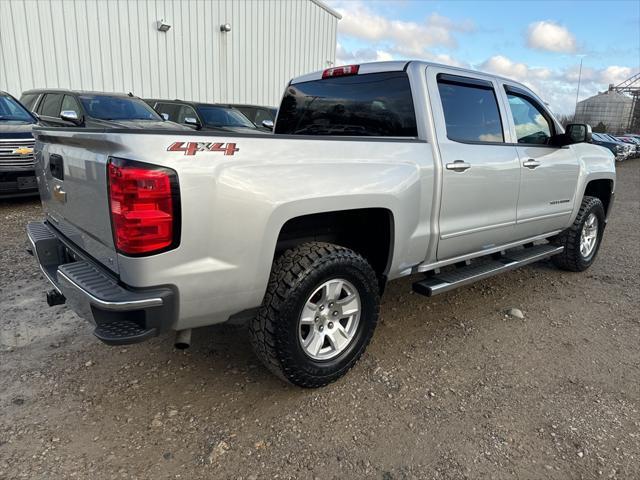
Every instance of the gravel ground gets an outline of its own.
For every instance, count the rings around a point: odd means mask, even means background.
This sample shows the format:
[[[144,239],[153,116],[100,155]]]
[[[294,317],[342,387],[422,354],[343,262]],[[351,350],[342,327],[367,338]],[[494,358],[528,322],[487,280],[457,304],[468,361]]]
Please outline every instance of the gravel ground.
[[[558,271],[547,262],[536,264],[429,300],[411,293],[411,278],[391,283],[384,296],[379,327],[365,356],[345,378],[325,388],[311,392],[283,384],[262,367],[251,352],[244,327],[221,326],[194,331],[194,345],[188,351],[175,351],[169,336],[125,348],[106,347],[91,335],[91,327],[63,306],[48,308],[42,292],[47,288],[32,258],[25,254],[24,224],[42,215],[37,200],[0,201],[0,385],[0,479],[44,479],[57,478],[195,478],[246,479],[301,478],[454,479],[477,478],[568,479],[599,478],[640,479],[640,160],[619,164],[616,205],[597,262],[582,275]],[[524,320],[504,315],[512,306],[523,311]]]

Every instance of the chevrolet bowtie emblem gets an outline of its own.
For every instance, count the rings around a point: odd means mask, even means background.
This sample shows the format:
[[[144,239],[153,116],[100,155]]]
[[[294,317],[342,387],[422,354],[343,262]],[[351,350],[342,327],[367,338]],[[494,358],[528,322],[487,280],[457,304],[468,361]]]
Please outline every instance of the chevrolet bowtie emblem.
[[[27,147],[21,147],[16,149],[11,153],[15,154],[20,155],[28,155],[33,153],[33,148]]]

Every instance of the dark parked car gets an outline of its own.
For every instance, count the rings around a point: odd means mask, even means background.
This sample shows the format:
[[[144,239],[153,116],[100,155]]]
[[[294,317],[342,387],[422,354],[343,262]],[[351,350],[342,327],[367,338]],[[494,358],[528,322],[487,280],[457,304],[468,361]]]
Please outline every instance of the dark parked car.
[[[267,128],[272,129],[277,115],[277,108],[254,105],[231,104],[230,106],[240,111],[256,125]]]
[[[217,130],[228,132],[259,133],[267,133],[268,129],[257,126],[238,110],[228,105],[177,100],[145,99],[146,103],[151,106],[162,116],[176,123],[189,126],[196,129]]]
[[[118,128],[183,129],[178,124],[167,122],[141,99],[130,94],[80,91],[68,90],[31,90],[23,93],[21,99],[22,103],[38,115],[40,121],[43,125],[57,127]]]
[[[37,186],[34,169],[34,158],[33,154],[34,140],[31,133],[32,127],[38,120],[16,99],[7,93],[0,91],[0,195],[4,197],[9,196],[23,196],[37,194]]]
[[[598,145],[602,146],[609,149],[614,155],[617,161],[621,161],[626,158],[626,154],[624,146],[619,142],[611,140],[609,137],[599,133],[594,132],[592,135],[592,143]]]

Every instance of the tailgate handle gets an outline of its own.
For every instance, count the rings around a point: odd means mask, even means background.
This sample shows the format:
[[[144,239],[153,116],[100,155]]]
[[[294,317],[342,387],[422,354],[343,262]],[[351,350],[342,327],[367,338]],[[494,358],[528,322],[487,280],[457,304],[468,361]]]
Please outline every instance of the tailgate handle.
[[[53,177],[63,181],[64,179],[63,157],[57,154],[52,154],[49,158],[49,168],[51,173]]]
[[[62,203],[66,203],[66,192],[63,190],[61,185],[55,185],[53,190],[53,194],[54,198]]]

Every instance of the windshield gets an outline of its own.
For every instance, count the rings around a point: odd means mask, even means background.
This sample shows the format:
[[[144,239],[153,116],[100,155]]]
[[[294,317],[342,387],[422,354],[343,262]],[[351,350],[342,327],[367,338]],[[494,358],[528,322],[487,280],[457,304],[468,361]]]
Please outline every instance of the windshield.
[[[256,128],[255,126],[248,118],[238,111],[230,108],[211,106],[198,106],[198,112],[207,126],[216,127],[223,127],[228,126],[237,127]]]
[[[28,124],[35,123],[33,118],[24,107],[11,97],[2,95],[4,96],[0,96],[0,122],[24,124]]]
[[[162,121],[162,117],[150,107],[140,99],[132,97],[121,97],[101,95],[80,95],[80,99],[88,115],[93,118],[104,120],[139,120]]]

